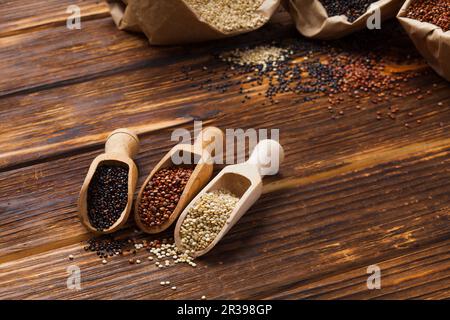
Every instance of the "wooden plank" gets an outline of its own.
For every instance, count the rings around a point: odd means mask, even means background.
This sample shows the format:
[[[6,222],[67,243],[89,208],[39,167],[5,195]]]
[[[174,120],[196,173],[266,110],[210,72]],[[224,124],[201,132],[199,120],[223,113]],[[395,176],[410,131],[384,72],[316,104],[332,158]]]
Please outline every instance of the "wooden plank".
[[[192,87],[211,76],[200,67],[205,64],[220,75],[226,66],[212,57],[210,53],[246,44],[267,43],[267,39],[297,36],[289,25],[283,24],[233,39],[191,47],[149,48],[145,38],[117,31],[108,18],[85,22],[83,32],[76,40],[69,36],[60,17],[54,22],[29,22],[30,26],[0,36],[0,68],[11,76],[0,79],[0,118],[4,120],[0,130],[0,298],[198,298],[204,294],[211,298],[335,297],[384,298],[448,298],[448,247],[450,138],[448,134],[450,93],[448,83],[433,74],[424,75],[410,82],[407,87],[433,91],[420,100],[413,96],[392,100],[403,107],[397,119],[376,121],[376,112],[388,107],[364,102],[365,110],[358,110],[350,102],[342,105],[345,115],[333,121],[328,113],[326,97],[304,103],[291,94],[279,96],[279,104],[262,106],[264,86],[255,88],[253,99],[242,106],[242,96],[235,90],[222,94]],[[78,192],[90,162],[100,151],[106,135],[116,127],[127,126],[141,133],[142,145],[137,161],[141,171],[140,185],[149,170],[174,143],[170,141],[171,129],[183,126],[191,127],[193,118],[224,128],[280,128],[286,159],[280,176],[266,179],[265,195],[211,254],[200,260],[198,269],[182,266],[161,271],[147,264],[132,266],[124,259],[114,259],[104,267],[93,254],[83,252],[81,242],[90,237],[76,218],[76,201]],[[386,270],[386,291],[366,293],[361,286],[366,265],[380,263]],[[73,293],[65,288],[66,268],[72,262],[82,267],[83,291]],[[180,67],[192,67],[194,80],[173,81],[181,77]],[[180,289],[161,291],[160,280],[170,280]],[[20,60],[14,55],[26,44],[31,45]],[[67,255],[76,254],[76,261],[68,262]],[[125,234],[135,235],[131,223]],[[103,16],[93,11],[92,20]],[[403,127],[404,122],[412,123],[410,129]],[[203,283],[213,283],[207,289]]]
[[[385,162],[394,162],[413,157],[420,157],[430,152],[444,152],[450,145],[450,141],[438,125],[433,139],[423,141],[423,136],[428,137],[428,130],[432,131],[432,124],[409,131],[400,126],[388,127],[384,131],[367,129],[373,135],[364,135],[359,139],[355,136],[349,136],[344,140],[339,137],[340,130],[335,121],[331,119],[324,123],[320,116],[317,121],[323,125],[323,130],[310,132],[301,127],[306,136],[299,140],[296,133],[303,114],[299,113],[297,122],[291,115],[288,120],[280,118],[272,123],[269,127],[282,128],[281,141],[286,151],[286,161],[283,165],[283,180],[275,182],[272,177],[273,184],[267,187],[267,191],[294,188],[300,185],[313,183],[319,180],[331,179],[345,173],[375,166]],[[4,172],[0,176],[2,202],[7,204],[2,211],[2,221],[5,225],[3,237],[0,237],[5,243],[0,252],[4,254],[11,254],[31,245],[41,246],[57,239],[64,239],[71,235],[82,233],[83,229],[70,230],[78,224],[76,218],[69,223],[70,227],[65,231],[67,220],[66,212],[75,212],[76,197],[90,163],[101,150],[82,150],[83,152],[69,156],[63,154],[54,160]],[[148,172],[175,143],[170,141],[171,129],[164,129],[153,134],[141,136],[142,140],[141,151],[137,159],[141,172],[141,180],[146,176],[142,172]],[[225,114],[220,117],[220,122],[209,122],[224,128],[236,128],[242,122],[231,114]],[[270,109],[253,116],[253,122],[246,122],[256,128],[264,128],[265,116],[279,111]],[[392,134],[391,130],[395,132],[404,132],[405,136]],[[342,143],[333,146],[332,142],[340,139]],[[372,126],[373,121],[367,119],[366,126]],[[48,227],[62,231],[62,235]],[[288,107],[287,115],[294,114]],[[100,148],[100,144],[94,144],[95,149]],[[336,139],[332,140],[332,134],[336,135]],[[407,144],[409,140],[418,142]],[[13,239],[8,239],[7,235],[11,235]],[[30,220],[24,224],[23,219]],[[388,136],[396,137],[389,140]]]
[[[401,99],[403,108],[396,121],[388,120],[376,121],[376,113],[381,107],[368,104],[366,110],[357,110],[351,105],[343,106],[347,113],[340,120],[332,120],[325,106],[326,98],[303,104],[295,103],[290,95],[279,98],[280,104],[261,107],[262,98],[256,98],[243,107],[240,102],[241,96],[236,92],[222,94],[215,92],[200,92],[183,82],[171,83],[163,73],[159,73],[160,67],[150,73],[145,69],[124,75],[111,76],[103,79],[45,91],[25,96],[0,99],[0,116],[9,119],[0,129],[0,168],[49,157],[76,149],[83,149],[93,143],[100,144],[103,138],[113,129],[122,126],[136,127],[145,126],[152,122],[166,122],[174,118],[207,120],[221,119],[219,126],[226,128],[240,128],[245,120],[246,128],[281,128],[284,135],[297,136],[299,131],[303,132],[296,151],[304,153],[303,163],[309,156],[317,160],[327,156],[330,147],[340,154],[347,155],[375,147],[382,148],[386,143],[390,146],[400,146],[411,141],[446,138],[450,115],[445,105],[450,102],[450,91],[447,84],[441,82],[439,87],[434,89],[434,94],[419,102],[413,96]],[[430,84],[439,80],[436,76],[431,75],[411,83],[412,87],[421,86],[426,82]],[[413,122],[419,118],[423,122],[409,130],[403,127],[403,121]],[[165,67],[170,74],[176,73],[180,64]],[[129,83],[129,88],[124,92],[123,82]],[[20,105],[17,109],[6,108],[11,105]],[[440,101],[445,102],[443,107],[437,106]],[[414,112],[414,117],[407,116],[409,112]],[[294,130],[283,130],[289,126]],[[82,124],[76,119],[84,119]]]
[[[267,298],[274,299],[292,298],[299,299],[448,299],[450,295],[450,240],[446,240],[429,246],[420,247],[413,252],[387,260],[376,262],[375,265],[379,267],[381,272],[381,288],[369,290],[367,286],[368,277],[372,274],[367,272],[367,265],[356,269],[322,278],[316,281],[301,283],[296,287],[284,292],[279,292]]]
[[[0,100],[0,117],[10,120],[0,127],[0,169],[6,170],[35,161],[44,161],[67,152],[80,152],[99,145],[109,131],[118,126],[145,127],[148,119],[157,122],[168,122],[174,117],[184,119],[232,119],[236,112],[246,121],[252,119],[251,125],[263,127],[266,120],[282,116],[281,124],[297,122],[297,128],[305,133],[302,145],[309,147],[297,151],[306,152],[317,145],[307,141],[319,137],[318,145],[342,142],[337,151],[348,155],[362,149],[369,136],[374,136],[370,146],[384,143],[394,137],[399,145],[408,141],[412,136],[420,141],[445,137],[449,117],[447,109],[450,98],[449,84],[433,74],[416,79],[409,84],[410,89],[421,87],[423,91],[430,90],[434,93],[417,102],[414,96],[391,101],[405,106],[394,124],[387,120],[376,122],[374,112],[387,106],[367,104],[366,110],[357,110],[350,104],[343,105],[346,115],[335,123],[330,121],[325,98],[306,103],[297,102],[299,97],[287,94],[280,98],[280,105],[261,107],[262,101],[257,95],[264,92],[265,86],[255,87],[255,97],[244,106],[240,105],[242,97],[236,89],[224,94],[191,87],[211,77],[200,69],[203,64],[207,64],[219,74],[225,69],[224,64],[212,58],[210,52],[250,44],[265,42],[276,34],[278,38],[296,36],[291,27],[282,23],[271,26],[270,32],[265,29],[252,34],[220,42],[219,46],[215,43],[192,47],[150,48],[145,38],[118,31],[111,26],[108,18],[85,23],[87,29],[75,40],[67,35],[64,27],[4,39],[12,42],[7,49],[6,59],[17,61],[13,67],[3,66],[11,76],[2,80],[9,94]],[[17,48],[25,42],[20,37],[30,37],[33,47],[29,52],[43,51],[39,55],[27,54],[20,60],[16,59]],[[181,76],[180,67],[194,67],[194,81],[173,81]],[[404,121],[414,122],[420,118],[423,122],[421,126],[413,124],[413,131],[420,127],[420,134],[410,133],[402,127]],[[243,121],[233,121],[234,128],[241,126]],[[57,50],[62,60],[51,58]],[[415,112],[413,118],[406,115],[411,111]],[[445,103],[439,108],[437,102]],[[67,65],[66,60],[74,61]],[[297,135],[296,130],[289,134]],[[77,119],[83,119],[82,125]]]
[[[112,121],[117,126],[126,126],[130,123],[142,123],[142,119],[152,119],[157,123],[136,128],[145,132],[190,122],[192,118],[201,118],[201,114],[218,119],[210,122],[223,128],[241,128],[243,118],[248,127],[259,128],[282,128],[281,139],[286,151],[285,180],[274,184],[274,189],[291,188],[303,183],[310,183],[309,175],[323,179],[332,178],[346,172],[372,166],[384,161],[394,161],[436,150],[445,150],[450,144],[446,130],[438,124],[450,116],[446,109],[434,107],[427,99],[421,106],[414,105],[415,97],[405,98],[405,104],[410,106],[405,113],[411,110],[426,121],[411,130],[405,129],[402,125],[388,120],[381,122],[373,120],[376,108],[365,113],[358,111],[348,112],[348,116],[339,120],[330,120],[328,112],[320,112],[323,108],[320,101],[300,106],[286,103],[284,108],[275,105],[262,108],[256,102],[242,110],[242,106],[227,106],[228,101],[219,101],[211,106],[195,105],[180,106],[181,102],[168,91],[167,95],[176,101],[174,108],[168,103],[162,111],[154,110],[149,106],[144,106],[145,113],[138,113],[138,107],[130,105],[124,110],[122,105],[109,113],[92,117],[92,122],[71,122],[78,116],[70,112],[64,114],[64,108],[57,115],[72,123],[72,131],[54,130],[61,135],[60,141],[47,137],[47,149],[54,153],[60,148],[60,156],[49,162],[5,172],[1,175],[4,201],[15,203],[13,207],[5,206],[3,222],[12,223],[14,227],[8,226],[14,237],[39,246],[44,246],[51,242],[47,235],[39,235],[42,229],[50,234],[50,229],[41,222],[34,220],[41,214],[49,216],[48,224],[63,231],[66,220],[60,210],[73,211],[77,193],[90,162],[99,151],[91,151],[100,149]],[[143,145],[138,160],[147,164],[156,163],[170,147],[170,129],[143,136]],[[157,122],[156,114],[166,114],[166,118],[186,114],[186,109],[190,112],[189,117],[167,122]],[[34,132],[39,123],[37,111],[23,120],[23,124],[30,123],[29,128]],[[5,254],[12,254],[20,250],[22,242],[9,241]],[[18,217],[26,216],[35,221],[27,223],[31,228],[26,227]],[[72,153],[68,164],[64,151],[77,150],[81,153]],[[35,149],[27,154],[38,159],[40,151]],[[104,131],[105,133],[86,136],[86,132]],[[42,131],[45,131],[45,114],[42,114]],[[19,151],[13,151],[16,157],[27,157]],[[79,229],[74,232],[69,227],[68,235],[78,235]],[[130,118],[122,118],[119,123],[117,116],[127,114]],[[12,136],[3,136],[5,145]],[[70,201],[64,200],[66,194],[72,195]],[[305,133],[299,140],[298,129]],[[352,134],[346,133],[346,128],[352,128]],[[144,172],[148,172],[151,166],[144,166]],[[68,188],[59,186],[59,183],[68,184]],[[51,195],[47,194],[54,189],[58,193]],[[81,104],[82,95],[74,107]],[[23,207],[24,199],[31,202]],[[165,97],[159,97],[162,105]],[[76,221],[71,221],[71,226],[76,225]],[[221,96],[217,95],[213,98],[219,100]],[[95,111],[87,107],[88,113]],[[33,194],[32,198],[27,197],[28,193]],[[27,211],[33,207],[33,214]],[[50,196],[52,201],[46,205]],[[418,141],[414,145],[409,141]],[[35,141],[32,135],[29,140]],[[58,207],[54,201],[59,201]],[[59,237],[66,239],[67,235]],[[128,103],[124,98],[123,103]],[[269,125],[268,118],[272,121]]]
[[[309,177],[309,183],[280,189],[270,188],[272,192],[265,195],[210,254],[199,260],[198,269],[182,266],[160,270],[146,261],[140,265],[129,265],[126,258],[114,258],[106,265],[102,265],[94,254],[84,252],[78,238],[72,244],[2,262],[0,266],[0,297],[19,298],[196,298],[204,294],[210,298],[268,298],[281,295],[285,298],[295,298],[302,294],[301,287],[340,274],[355,272],[377,262],[388,268],[386,296],[413,297],[419,294],[413,287],[431,280],[438,285],[430,285],[428,293],[447,289],[448,249],[450,192],[449,147],[396,161],[382,162],[367,168],[365,164],[358,170],[354,169],[331,178]],[[48,199],[53,192],[54,203],[49,203],[66,221],[57,228],[51,228],[59,222],[52,222],[35,206],[42,230],[50,228],[47,240],[63,239],[70,231],[76,235],[82,226],[77,224],[73,204],[79,184],[69,175],[58,188],[67,190],[65,200],[48,185],[45,193]],[[76,292],[65,289],[66,269],[69,264],[77,264],[82,270],[83,290]],[[14,231],[15,218],[0,228],[3,232],[0,239],[12,239],[13,235],[4,233],[13,231],[24,236],[33,230],[27,213],[22,213],[22,221]],[[417,279],[408,280],[414,272],[395,275],[402,262],[425,272],[417,274]],[[178,291],[162,290],[159,281],[169,280],[178,287]],[[39,239],[35,233],[28,243],[23,241],[23,248],[32,248]],[[292,165],[298,161],[290,159],[282,173],[289,175],[293,172]],[[372,293],[354,292],[359,297],[370,298]],[[17,240],[2,243],[1,248],[17,244]],[[76,256],[73,262],[66,259],[70,253]],[[65,203],[64,209],[57,209],[58,203]],[[29,202],[19,207],[33,207]],[[19,199],[9,205],[18,206]],[[419,261],[424,258],[425,262],[418,267]],[[63,175],[53,172],[57,178]],[[343,290],[342,296],[349,292]]]
[[[91,78],[99,77],[106,71],[113,73],[129,65],[141,66],[142,62],[153,53],[157,59],[158,53],[150,49],[146,38],[120,31],[114,26],[110,17],[97,20],[83,22],[81,30],[68,30],[65,25],[42,29],[32,32],[22,33],[8,37],[0,38],[0,66],[5,74],[10,76],[0,79],[0,96],[11,95],[23,92],[33,92],[57,86],[62,86]]]
[[[2,37],[0,23],[0,54],[2,58],[0,65],[4,72],[9,75],[7,81],[0,79],[0,96],[37,91],[56,86],[61,86],[110,74],[133,70],[163,63],[168,64],[175,59],[182,60],[185,56],[199,55],[230,44],[243,43],[261,42],[261,35],[267,41],[278,39],[280,34],[293,34],[290,16],[285,12],[279,12],[267,26],[255,32],[230,39],[225,39],[219,44],[211,42],[197,46],[169,47],[151,47],[143,34],[120,31],[116,28],[107,10],[106,2],[102,1],[94,4],[90,1],[70,1],[70,3],[79,5],[82,13],[82,30],[68,30],[65,25],[66,14],[61,17],[67,6],[67,1],[57,1],[53,0],[48,2],[51,8],[39,3],[26,1],[22,4],[27,7],[39,6],[35,9],[39,14],[32,14],[30,25],[19,21],[19,25],[30,31],[24,34],[20,29]],[[39,28],[40,24],[45,24],[46,19],[42,15],[51,17],[59,22],[44,28]],[[22,15],[30,16],[30,11],[17,11]],[[15,6],[5,6],[4,9],[14,11]],[[158,61],[161,57],[165,57],[165,61]],[[8,17],[15,17],[8,12]],[[12,22],[7,19],[5,23]]]
[[[0,38],[47,27],[53,27],[66,24],[66,20],[69,15],[66,11],[69,5],[77,5],[80,9],[81,19],[84,21],[95,18],[108,16],[108,9],[105,1],[93,0],[59,0],[37,1],[27,0],[17,1],[5,0],[1,2],[0,11],[0,15],[2,19],[0,22]]]
[[[267,40],[276,39],[279,34],[291,29],[290,21],[286,12],[278,18],[279,23],[271,23],[272,29],[267,27],[258,32],[259,38],[254,34],[243,35],[237,38],[225,40],[218,46],[214,43],[193,47],[188,46],[180,47],[176,46],[154,47],[150,46],[146,37],[141,34],[117,30],[110,16],[93,20],[82,21],[82,30],[68,30],[65,25],[57,25],[50,28],[39,29],[33,32],[23,33],[0,38],[0,66],[5,74],[10,75],[5,79],[0,79],[0,96],[34,92],[104,77],[108,75],[155,66],[165,66],[184,59],[188,58],[205,56],[215,48],[228,44],[236,45],[236,41],[243,43],[251,43],[251,41],[259,41],[262,34]],[[172,80],[172,75],[167,73],[166,81]]]
[[[54,241],[58,247],[67,243],[57,242],[62,239],[71,243],[83,240],[87,237],[87,232],[74,214],[79,190],[92,160],[99,152],[95,150],[70,157],[64,157],[56,160],[22,168],[13,172],[5,173],[1,179],[1,188],[14,188],[2,196],[3,203],[0,208],[0,215],[4,218],[3,222],[6,229],[3,230],[6,237],[0,240],[3,251],[1,256],[19,253],[24,249],[33,253],[37,251],[44,251],[55,246]],[[150,168],[149,162],[155,164],[167,151],[174,144],[162,134],[159,138],[155,137],[143,141],[141,148],[148,151],[138,157],[139,168]],[[145,178],[141,171],[140,184]],[[42,203],[35,202],[37,199],[41,199]],[[11,242],[5,238],[12,237]]]

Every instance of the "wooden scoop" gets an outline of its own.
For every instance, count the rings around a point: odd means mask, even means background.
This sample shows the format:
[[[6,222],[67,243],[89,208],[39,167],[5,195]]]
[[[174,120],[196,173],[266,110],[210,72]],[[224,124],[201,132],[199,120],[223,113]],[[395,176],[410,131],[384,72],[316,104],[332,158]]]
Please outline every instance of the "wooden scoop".
[[[105,152],[94,159],[90,167],[80,192],[78,203],[78,214],[82,223],[88,230],[97,234],[104,234],[113,232],[117,230],[127,222],[132,206],[133,197],[138,177],[138,170],[136,165],[132,159],[138,153],[139,147],[139,140],[135,133],[125,128],[114,130],[108,137],[105,146]],[[128,168],[128,195],[127,204],[120,217],[112,226],[107,229],[100,231],[95,228],[91,224],[88,214],[87,198],[88,188],[92,178],[98,167],[103,164],[108,165],[116,165]]]
[[[147,233],[152,234],[159,233],[169,228],[179,215],[184,208],[201,189],[210,181],[213,170],[213,165],[212,156],[216,154],[215,145],[215,140],[223,145],[223,132],[219,128],[213,127],[205,127],[192,146],[188,144],[179,144],[173,147],[152,170],[140,189],[135,206],[134,213],[136,223],[141,230]],[[180,166],[187,166],[173,163],[173,156],[177,155],[182,151],[187,159],[187,154],[191,158],[195,157],[200,159],[196,165],[173,212],[170,216],[163,224],[149,227],[142,222],[139,215],[139,205],[145,188],[156,172],[164,168]]]
[[[205,254],[211,250],[225,235],[231,228],[256,201],[260,196],[262,192],[262,177],[265,175],[273,175],[278,172],[279,166],[284,159],[284,151],[280,144],[274,140],[262,140],[256,146],[247,162],[235,165],[231,165],[224,168],[189,204],[182,212],[175,228],[174,236],[177,247],[184,249],[181,241],[180,230],[182,224],[190,209],[203,194],[217,190],[224,189],[229,191],[240,199],[222,229],[213,241],[203,250],[189,253],[190,256],[197,257]]]

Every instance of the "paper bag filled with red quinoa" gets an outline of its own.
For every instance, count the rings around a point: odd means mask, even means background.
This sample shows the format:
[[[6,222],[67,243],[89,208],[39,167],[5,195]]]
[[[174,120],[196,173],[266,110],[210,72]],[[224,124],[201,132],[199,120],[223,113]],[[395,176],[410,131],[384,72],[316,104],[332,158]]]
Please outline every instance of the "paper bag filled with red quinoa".
[[[419,52],[422,54],[429,64],[436,72],[450,82],[450,0],[407,0],[403,6],[397,16],[398,19],[414,43]]]

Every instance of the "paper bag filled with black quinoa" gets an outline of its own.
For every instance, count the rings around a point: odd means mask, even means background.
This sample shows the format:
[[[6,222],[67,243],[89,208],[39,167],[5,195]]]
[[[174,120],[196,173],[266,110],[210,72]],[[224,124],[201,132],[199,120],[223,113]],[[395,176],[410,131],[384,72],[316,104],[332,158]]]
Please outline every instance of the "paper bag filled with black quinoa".
[[[297,30],[303,35],[307,37],[321,39],[336,39],[365,28],[369,25],[377,28],[377,22],[381,22],[389,18],[395,17],[404,0],[382,0],[378,1],[374,0],[284,0],[284,6],[288,9],[296,24]]]
[[[279,6],[281,0],[121,0],[109,0],[110,12],[119,29],[144,32],[148,38],[151,44],[165,45],[197,42],[228,37],[252,31],[261,27],[267,22]]]
[[[398,19],[414,43],[419,52],[422,54],[429,64],[436,72],[450,82],[450,0],[407,0],[403,6],[397,16]]]

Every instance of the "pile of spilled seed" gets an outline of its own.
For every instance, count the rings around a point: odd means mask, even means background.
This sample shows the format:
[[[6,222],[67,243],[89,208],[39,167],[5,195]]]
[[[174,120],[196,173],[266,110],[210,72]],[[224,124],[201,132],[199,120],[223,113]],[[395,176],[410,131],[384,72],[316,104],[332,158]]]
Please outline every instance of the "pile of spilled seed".
[[[87,251],[96,252],[99,258],[104,259],[114,256],[122,254],[125,247],[129,244],[128,240],[115,239],[109,236],[99,239],[95,238],[89,239],[87,243],[84,247],[84,250]]]
[[[257,46],[253,48],[245,50],[237,49],[221,54],[220,58],[224,61],[242,66],[262,66],[261,70],[265,71],[268,64],[275,66],[279,62],[284,61],[288,52],[288,50],[274,46],[265,45],[267,46]]]
[[[193,171],[191,168],[175,167],[162,169],[155,173],[151,179],[145,187],[140,200],[138,211],[141,223],[149,227],[160,226],[168,220],[176,207],[187,183]]]
[[[264,0],[184,0],[185,3],[204,21],[215,27],[217,29],[225,33],[236,31],[253,29],[262,25],[267,21],[267,17],[258,12],[258,10]]]
[[[379,0],[320,0],[320,1],[326,10],[329,17],[336,16],[345,15],[348,19],[349,22],[353,22],[366,12],[371,3],[378,1]]]
[[[450,0],[415,0],[417,1],[412,1],[411,5],[407,9],[407,17],[413,19],[418,20],[422,22],[427,22],[435,25],[441,28],[445,32],[450,31]]]
[[[226,190],[215,190],[217,191],[208,192],[202,195],[197,201],[189,210],[181,225],[180,232],[182,246],[192,252],[196,252],[206,249],[212,243],[224,226],[226,222],[239,200],[239,198]]]
[[[400,106],[400,99],[414,95],[418,101],[432,94],[431,90],[424,91],[409,81],[420,75],[430,72],[423,59],[416,53],[400,26],[389,24],[384,27],[383,32],[365,31],[355,34],[350,38],[327,42],[304,39],[288,39],[281,42],[271,42],[267,44],[246,47],[217,53],[214,60],[199,69],[182,67],[180,81],[190,81],[193,88],[229,95],[237,91],[242,106],[251,103],[251,107],[277,105],[283,97],[289,96],[289,102],[297,105],[317,99],[327,99],[328,103],[324,108],[333,120],[344,116],[345,108],[352,107],[361,111],[368,109],[375,111],[373,117],[378,120],[387,119],[394,121],[400,117],[405,128],[410,128],[410,118],[404,116]],[[397,39],[406,39],[404,43]],[[420,125],[420,119],[414,119]]]
[[[100,165],[96,170],[88,188],[87,202],[88,210],[88,215],[91,225],[98,230],[102,231],[111,227],[119,218],[126,207],[128,199],[128,169],[122,166],[106,165]]]
[[[84,247],[84,251],[96,252],[97,256],[101,259],[103,264],[107,264],[107,259],[117,256],[127,257],[129,264],[141,264],[146,260],[152,263],[158,268],[166,268],[181,263],[185,263],[195,268],[197,264],[193,262],[193,258],[189,255],[190,251],[177,248],[172,238],[164,238],[161,240],[156,239],[151,241],[145,240],[138,240],[130,238],[122,239],[116,239],[111,236],[100,237],[89,239]],[[150,254],[146,258],[142,256],[141,251],[145,251]],[[73,260],[73,254],[69,259]]]
[[[110,257],[119,256],[127,257],[129,264],[140,264],[146,261],[150,262],[160,269],[169,267],[177,264],[184,263],[193,267],[197,266],[191,254],[203,250],[208,247],[217,236],[226,224],[228,218],[240,199],[227,190],[222,189],[206,193],[199,198],[195,204],[191,207],[180,228],[180,235],[182,244],[182,248],[178,248],[174,242],[173,238],[165,238],[161,240],[139,240],[127,238],[125,239],[116,239],[111,236],[105,236],[88,240],[84,248],[85,251],[96,252],[97,256],[101,259],[103,264],[107,264]],[[143,249],[150,254],[146,258],[140,253]],[[185,170],[169,169],[175,172],[181,173],[185,173]],[[69,260],[73,260],[73,255],[71,255]],[[164,171],[167,177],[168,172]]]
[[[231,71],[237,69],[242,73],[247,74],[246,79],[241,82],[240,93],[251,93],[252,89],[244,90],[243,85],[255,87],[268,83],[265,95],[271,105],[279,102],[274,98],[281,94],[289,92],[299,95],[303,95],[303,100],[308,101],[317,97],[307,94],[328,94],[331,107],[344,101],[344,97],[338,95],[344,93],[348,94],[347,98],[354,99],[356,103],[360,103],[363,97],[371,96],[371,101],[375,104],[387,100],[390,93],[393,96],[403,96],[409,93],[401,85],[418,74],[414,72],[406,72],[394,73],[386,72],[386,66],[391,63],[398,63],[384,58],[380,58],[378,52],[365,52],[360,54],[356,52],[346,52],[337,48],[330,47],[321,49],[312,45],[309,50],[300,57],[295,56],[298,42],[283,48],[272,46],[260,46],[253,48],[235,50],[219,55],[220,59],[229,63]],[[251,99],[250,94],[246,94],[242,103]],[[225,88],[223,85],[219,87],[223,92]]]
[[[110,235],[103,236],[89,239],[83,249],[89,252],[96,252],[97,256],[101,259],[101,263],[104,265],[108,264],[108,261],[113,258],[118,259],[122,258],[130,265],[152,265],[158,269],[163,269],[175,266],[181,264],[186,264],[194,268],[198,267],[190,253],[189,250],[180,250],[174,243],[174,238],[166,238],[151,240],[138,240],[134,238],[117,239]],[[167,286],[172,290],[176,290],[179,288],[174,285],[170,286],[171,282],[166,280],[160,282],[161,286]],[[72,253],[67,257],[71,261],[77,258]],[[206,296],[202,295],[198,299],[206,300]],[[138,233],[137,229],[135,232]]]

